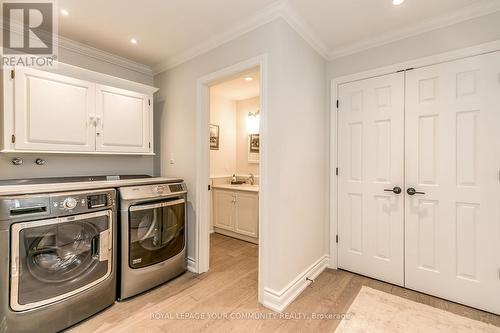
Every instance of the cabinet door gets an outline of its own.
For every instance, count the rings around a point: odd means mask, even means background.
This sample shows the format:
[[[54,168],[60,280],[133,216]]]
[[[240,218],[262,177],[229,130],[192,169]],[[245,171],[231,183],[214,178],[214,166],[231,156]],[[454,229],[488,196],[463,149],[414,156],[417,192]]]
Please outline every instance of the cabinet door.
[[[95,84],[85,81],[43,71],[27,68],[18,68],[14,79],[15,117],[15,141],[14,146],[16,150],[49,151],[95,151],[95,128],[92,120],[95,110]]]
[[[241,234],[246,235],[252,237],[258,237],[258,214],[259,210],[258,203],[258,195],[253,193],[247,193],[239,192],[236,196],[236,222],[235,231]]]
[[[213,192],[214,216],[214,226],[225,229],[234,231],[235,223],[235,202],[236,200],[234,192],[215,190]]]
[[[150,117],[150,97],[147,95],[121,89],[100,85],[96,85],[96,96],[97,100],[96,115],[97,130],[96,137],[96,150],[104,152],[145,153],[152,152],[151,141],[151,125],[152,117]]]

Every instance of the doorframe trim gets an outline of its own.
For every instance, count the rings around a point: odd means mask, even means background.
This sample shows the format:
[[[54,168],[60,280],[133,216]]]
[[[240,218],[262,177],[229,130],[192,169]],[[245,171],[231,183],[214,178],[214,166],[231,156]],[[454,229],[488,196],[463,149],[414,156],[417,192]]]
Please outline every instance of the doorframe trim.
[[[500,51],[500,40],[486,43],[425,57],[415,59],[369,70],[347,75],[336,77],[330,80],[330,184],[330,215],[329,219],[330,231],[330,259],[329,268],[338,269],[338,245],[336,242],[336,238],[338,231],[338,176],[334,174],[338,164],[338,111],[337,107],[338,91],[339,86],[346,83],[367,79],[379,76],[391,74],[406,69],[424,67],[494,52]]]
[[[214,84],[244,71],[258,67],[260,72],[260,131],[259,192],[259,219],[258,228],[259,232],[258,261],[258,301],[262,302],[264,293],[265,277],[268,276],[266,270],[267,255],[266,251],[267,247],[266,226],[269,222],[268,216],[267,193],[268,195],[267,166],[268,161],[267,154],[268,110],[267,106],[268,90],[268,54],[262,54],[213,72],[197,79],[196,84],[197,93],[196,98],[196,184],[195,207],[196,214],[195,237],[195,260],[192,264],[193,271],[197,273],[207,272],[209,268],[210,222],[208,205],[209,201],[209,192],[207,188],[210,178],[209,169],[210,165],[209,130],[209,87]]]

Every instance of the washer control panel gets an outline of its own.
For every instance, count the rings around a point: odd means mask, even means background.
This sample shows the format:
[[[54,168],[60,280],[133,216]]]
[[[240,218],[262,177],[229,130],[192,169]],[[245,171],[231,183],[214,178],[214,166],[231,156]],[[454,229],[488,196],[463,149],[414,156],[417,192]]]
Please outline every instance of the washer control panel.
[[[67,197],[69,198],[64,199],[63,203],[63,207],[66,209],[70,210],[75,209],[78,203],[76,199],[72,197]]]
[[[115,203],[115,190],[106,190],[101,192],[97,191],[89,193],[90,192],[77,192],[64,194],[51,197],[51,209],[53,213],[65,214],[66,213],[83,213],[89,211],[100,210],[105,208],[114,207]]]

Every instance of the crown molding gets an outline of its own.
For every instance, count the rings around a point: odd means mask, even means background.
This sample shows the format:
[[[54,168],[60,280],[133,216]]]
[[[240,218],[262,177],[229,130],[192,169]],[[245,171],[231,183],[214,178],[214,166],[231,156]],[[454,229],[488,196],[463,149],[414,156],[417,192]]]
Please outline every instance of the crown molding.
[[[496,0],[483,0],[456,11],[432,18],[423,22],[390,32],[368,39],[329,50],[326,44],[305,21],[299,13],[288,4],[287,0],[279,0],[255,15],[221,34],[217,35],[194,47],[179,53],[152,67],[122,57],[61,36],[55,36],[55,44],[59,47],[81,55],[89,57],[149,76],[155,75],[170,69],[201,55],[277,19],[282,19],[286,22],[319,54],[325,59],[330,61],[407,38],[489,14],[500,11],[500,2]]]
[[[281,0],[267,7],[256,15],[229,29],[223,33],[215,36],[196,46],[169,58],[153,67],[153,74],[155,75],[170,69],[201,55],[206,53],[224,44],[279,18],[283,19],[314,49],[323,57],[326,59],[328,54],[328,49],[322,40],[316,36],[313,31],[295,10],[292,9],[285,0]]]
[[[368,39],[331,50],[328,54],[327,60],[331,61],[346,56],[391,43],[400,40],[411,37],[441,28],[489,14],[500,11],[500,2],[496,0],[483,0],[483,1],[470,5],[456,11],[432,18],[423,22],[400,29],[395,32],[388,32],[377,37]]]
[[[489,14],[500,11],[500,2],[496,0],[483,0],[453,12],[438,16],[417,24],[406,27],[395,32],[388,32],[377,37],[364,40],[329,50],[326,44],[293,7],[288,4],[287,0],[281,0],[264,9],[256,15],[237,25],[221,34],[217,35],[194,47],[175,55],[156,65],[151,69],[154,76],[208,52],[226,43],[279,18],[284,20],[317,52],[325,59],[330,61],[407,38]]]
[[[285,20],[307,43],[320,55],[327,60],[329,53],[328,47],[326,44],[310,26],[302,17],[296,10],[286,3],[285,2],[280,13],[281,18]]]
[[[153,76],[152,68],[148,66],[102,50],[90,46],[70,39],[54,33],[54,34],[47,32],[41,30],[40,34],[42,40],[45,40],[52,34],[53,41],[55,48],[62,48],[83,56],[89,57],[115,65],[133,71],[150,76]],[[6,22],[2,22],[3,29],[4,29],[16,34],[23,36],[25,26],[21,23],[17,22],[11,22],[8,26]],[[38,37],[30,36],[31,39],[38,40]]]
[[[101,50],[79,42],[70,39],[59,35],[56,43],[59,48],[62,48],[81,55],[89,57],[112,64],[133,71],[150,76],[152,76],[153,72],[152,68],[148,66],[108,52]]]

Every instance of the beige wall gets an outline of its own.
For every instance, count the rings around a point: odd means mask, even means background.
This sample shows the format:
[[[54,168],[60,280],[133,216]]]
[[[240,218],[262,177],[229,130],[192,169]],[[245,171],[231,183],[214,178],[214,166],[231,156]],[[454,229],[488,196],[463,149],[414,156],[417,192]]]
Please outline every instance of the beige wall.
[[[255,97],[239,101],[233,101],[211,93],[210,96],[210,124],[219,125],[219,150],[210,150],[210,178],[227,177],[233,174],[242,175],[247,175],[251,173],[257,176],[259,175],[259,163],[248,163],[248,142],[247,117],[249,112],[256,112],[259,108],[259,97]]]
[[[57,154],[10,154],[0,153],[0,179],[32,178],[47,177],[91,175],[142,174],[155,174],[154,163],[159,161],[159,155],[154,157],[148,156],[104,156]],[[113,64],[62,49],[59,52],[59,60],[62,62],[106,74],[146,84],[153,85],[153,76],[136,72]],[[25,160],[23,166],[13,166],[10,160],[14,157],[21,157]],[[39,157],[45,159],[47,164],[43,166],[36,166],[34,160]],[[159,141],[154,150],[159,153],[160,145]],[[159,108],[155,104],[155,113]],[[159,175],[159,165],[156,171]],[[156,119],[158,114],[154,113]]]
[[[267,123],[266,152],[261,152],[261,159],[267,159],[266,188],[262,193],[262,231],[267,240],[267,247],[258,261],[265,269],[261,287],[279,291],[287,286],[328,251],[325,234],[327,225],[328,207],[328,133],[329,113],[327,108],[326,83],[326,62],[281,18],[241,36],[181,65],[155,76],[155,84],[159,87],[158,102],[162,104],[162,175],[182,177],[186,179],[189,191],[188,238],[188,256],[195,259],[196,178],[196,102],[196,80],[201,77],[248,59],[265,54],[267,58]],[[170,153],[176,157],[175,165],[168,163]],[[296,140],[298,127],[302,133],[301,140]],[[296,184],[301,184],[298,196]],[[294,260],[289,261],[292,253]]]
[[[248,140],[247,119],[249,112],[255,112],[259,109],[260,97],[255,97],[249,99],[238,101],[236,105],[237,109],[236,124],[237,129],[236,134],[237,134],[236,143],[236,171],[238,175],[247,175],[252,172],[255,175],[259,175],[259,163],[249,163],[248,160],[249,144]]]
[[[492,41],[500,40],[500,11],[492,14],[480,17],[411,37],[344,57],[332,61],[328,63],[328,78],[332,78],[403,62],[410,60],[433,55]]]
[[[219,150],[210,150],[210,177],[225,177],[236,172],[236,102],[216,95],[212,93],[210,96],[210,124],[219,125]]]

